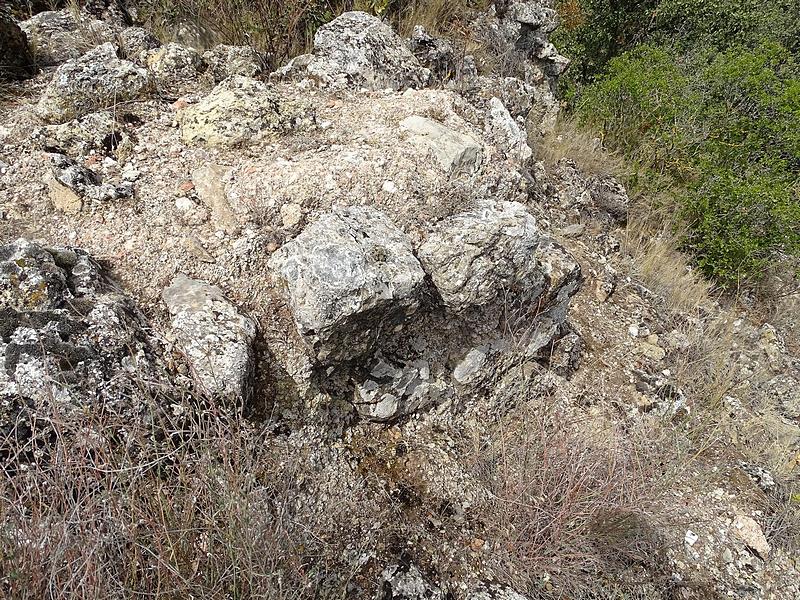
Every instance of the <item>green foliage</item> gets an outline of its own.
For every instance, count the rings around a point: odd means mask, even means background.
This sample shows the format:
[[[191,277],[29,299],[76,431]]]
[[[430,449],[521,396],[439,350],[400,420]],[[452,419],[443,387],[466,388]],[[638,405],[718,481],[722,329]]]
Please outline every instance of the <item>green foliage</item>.
[[[576,0],[583,17],[574,18],[575,6],[559,5],[563,18],[574,27],[565,36],[571,47],[587,54],[576,59],[582,71],[572,74],[570,100],[581,122],[601,130],[606,144],[621,151],[640,168],[639,179],[650,179],[679,200],[675,218],[686,226],[685,244],[704,273],[727,286],[756,281],[770,265],[784,256],[800,256],[800,65],[797,59],[800,3],[778,1],[768,6],[754,0],[663,0],[654,4],[629,2],[620,14],[610,16],[611,0]]]
[[[756,279],[772,261],[783,254],[800,255],[800,128],[800,67],[788,49],[772,42],[749,50],[741,46],[688,59],[674,50],[646,44],[609,61],[607,76],[586,88],[577,109],[582,121],[600,129],[606,142],[652,173],[666,176],[682,201],[682,215],[690,230],[685,244],[693,251],[703,272],[728,285]]]

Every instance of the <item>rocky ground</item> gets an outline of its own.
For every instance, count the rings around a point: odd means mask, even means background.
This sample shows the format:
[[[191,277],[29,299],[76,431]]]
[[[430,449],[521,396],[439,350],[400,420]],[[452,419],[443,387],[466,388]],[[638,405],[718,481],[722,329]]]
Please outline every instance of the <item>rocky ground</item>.
[[[492,9],[472,22],[474,37],[514,66],[503,73],[486,71],[486,56],[461,56],[454,43],[418,31],[404,41],[389,26],[363,13],[346,13],[318,31],[312,52],[267,75],[251,49],[220,46],[206,52],[158,40],[142,29],[67,11],[40,13],[17,27],[2,13],[0,39],[27,40],[44,67],[0,107],[0,350],[6,361],[0,380],[0,452],[9,478],[16,477],[54,444],[55,419],[106,411],[157,430],[161,417],[201,401],[240,411],[265,434],[266,448],[280,447],[302,465],[305,481],[292,492],[292,519],[336,537],[337,558],[351,574],[347,597],[410,598],[796,598],[800,593],[795,484],[800,460],[800,397],[796,299],[786,298],[772,314],[699,294],[679,307],[670,302],[658,270],[643,273],[627,222],[635,206],[615,178],[582,171],[567,157],[554,163],[538,160],[556,121],[555,81],[568,63],[546,39],[556,24],[554,10],[535,2],[514,2],[500,19]],[[588,555],[579,577],[566,567],[575,554]],[[569,534],[579,521],[587,532]]]

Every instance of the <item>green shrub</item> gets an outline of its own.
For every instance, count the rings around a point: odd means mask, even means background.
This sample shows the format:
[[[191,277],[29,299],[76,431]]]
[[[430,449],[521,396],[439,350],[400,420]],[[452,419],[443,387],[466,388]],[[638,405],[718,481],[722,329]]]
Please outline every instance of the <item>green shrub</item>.
[[[599,128],[608,145],[621,150],[644,170],[665,177],[679,199],[680,213],[689,229],[685,245],[694,252],[701,270],[724,284],[735,285],[758,279],[767,266],[784,255],[800,255],[800,132],[800,66],[787,48],[771,41],[752,48],[734,47],[722,52],[697,52],[690,58],[674,49],[645,44],[608,62],[607,75],[585,89],[576,108],[583,123]]]

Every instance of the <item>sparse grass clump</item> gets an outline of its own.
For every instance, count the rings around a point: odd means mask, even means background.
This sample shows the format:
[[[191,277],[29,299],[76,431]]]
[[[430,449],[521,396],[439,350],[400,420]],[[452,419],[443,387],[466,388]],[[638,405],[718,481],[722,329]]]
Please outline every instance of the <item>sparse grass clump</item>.
[[[543,582],[548,582],[564,597],[591,597],[589,593],[606,594],[616,586],[630,594],[652,583],[655,579],[646,577],[628,586],[624,578],[642,568],[657,574],[664,545],[659,529],[670,515],[663,495],[681,468],[677,440],[668,440],[669,432],[648,429],[647,437],[636,431],[623,432],[603,423],[575,422],[564,412],[537,402],[529,402],[514,415],[503,421],[475,458],[473,467],[479,480],[486,486],[489,501],[478,510],[486,528],[486,536],[495,546],[507,570],[502,576],[533,597],[541,597]],[[656,432],[664,444],[656,450],[651,446]]]
[[[347,582],[325,580],[332,570],[336,575],[336,550],[324,558],[321,551],[329,542],[325,533],[297,518],[295,500],[303,467],[279,442],[239,417],[213,410],[186,409],[191,411],[155,429],[90,414],[83,422],[53,423],[55,434],[46,453],[37,453],[28,465],[5,463],[0,483],[0,596],[17,599],[154,597],[159,598],[275,598],[325,597],[322,587],[332,594]],[[13,435],[2,441],[2,448],[13,448],[18,442]]]

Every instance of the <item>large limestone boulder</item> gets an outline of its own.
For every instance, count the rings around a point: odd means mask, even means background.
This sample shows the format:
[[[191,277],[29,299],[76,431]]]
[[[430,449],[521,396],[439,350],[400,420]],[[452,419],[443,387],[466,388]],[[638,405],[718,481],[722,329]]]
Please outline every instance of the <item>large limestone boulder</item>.
[[[299,332],[313,349],[318,360],[327,363],[345,361],[366,355],[384,334],[402,326],[404,320],[418,308],[424,273],[413,253],[410,240],[380,212],[370,207],[350,207],[335,210],[310,225],[296,238],[279,249],[271,258],[270,265],[284,289]]]
[[[25,34],[16,23],[7,7],[0,7],[0,79],[22,79],[32,75],[35,71],[33,60]]]
[[[544,237],[533,218],[521,203],[481,201],[477,209],[455,215],[445,220],[434,228],[419,249],[418,256],[426,272],[430,275],[446,306],[456,312],[489,304],[513,289],[523,288],[535,294],[544,288],[545,275],[534,259],[537,249]]]
[[[56,65],[81,56],[89,49],[114,40],[114,32],[108,23],[72,11],[68,9],[58,11],[44,11],[19,24],[35,52],[35,60],[42,65]]]
[[[43,93],[36,107],[37,114],[46,121],[53,123],[62,123],[95,111],[112,107],[116,104],[141,98],[149,91],[150,79],[147,71],[128,61],[118,59],[114,47],[111,43],[106,43],[76,59],[69,60],[58,68],[53,78]]]
[[[287,130],[300,125],[306,119],[312,118],[308,110],[290,100],[281,97],[269,86],[252,78],[236,75],[225,80],[214,88],[207,96],[197,103],[184,109],[179,116],[182,137],[185,142],[191,144],[200,144],[212,147],[236,146],[250,141],[262,132]]]
[[[544,235],[523,205],[515,202],[480,201],[475,209],[452,216],[434,227],[418,251],[419,260],[435,285],[445,306],[454,313],[468,315],[476,309],[494,308],[504,303],[506,327],[514,330],[527,355],[534,356],[552,341],[564,324],[570,300],[581,284],[581,268],[569,253]]]
[[[313,56],[298,57],[280,73],[291,74],[297,71],[303,75],[317,80],[322,84],[337,87],[365,87],[371,89],[391,88],[398,89],[424,86],[430,77],[430,71],[422,66],[414,55],[395,32],[378,18],[363,12],[354,11],[345,13],[319,28],[314,38]]]
[[[14,430],[18,439],[35,436],[43,440],[53,433],[51,419],[83,418],[87,411],[100,411],[134,417],[148,414],[155,398],[168,396],[172,384],[169,374],[165,372],[160,348],[134,304],[111,282],[89,255],[78,249],[46,247],[27,240],[0,245],[0,408],[0,436]]]
[[[172,329],[177,342],[202,388],[211,395],[237,402],[249,399],[252,383],[251,378],[254,361],[252,346],[256,335],[255,323],[239,311],[223,294],[219,288],[188,277],[179,273],[161,295],[172,317]]]

